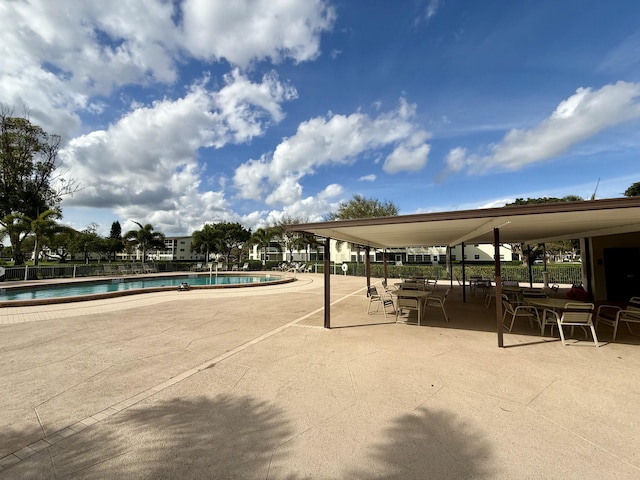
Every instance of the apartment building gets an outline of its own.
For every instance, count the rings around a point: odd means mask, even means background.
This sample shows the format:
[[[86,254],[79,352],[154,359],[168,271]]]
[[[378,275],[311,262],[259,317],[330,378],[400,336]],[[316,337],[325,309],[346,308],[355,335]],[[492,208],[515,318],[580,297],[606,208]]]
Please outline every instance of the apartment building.
[[[409,264],[415,263],[422,264],[437,264],[446,262],[447,246],[430,246],[426,247],[415,247],[387,249],[387,262]],[[308,246],[306,250],[295,250],[291,253],[277,247],[278,243],[274,241],[267,249],[260,249],[254,246],[250,251],[249,256],[250,260],[275,261],[312,262],[323,260],[324,246],[314,247]],[[366,253],[364,249],[355,247],[347,243],[330,240],[330,257],[332,261],[337,263],[348,262],[364,263]],[[494,247],[490,244],[473,244],[464,246],[464,260],[469,263],[494,261]],[[500,260],[506,261],[519,260],[512,250],[510,245],[501,245],[499,250]],[[463,257],[461,245],[451,248],[451,261],[456,262],[461,262]],[[383,262],[384,250],[372,249],[370,253],[370,262]]]

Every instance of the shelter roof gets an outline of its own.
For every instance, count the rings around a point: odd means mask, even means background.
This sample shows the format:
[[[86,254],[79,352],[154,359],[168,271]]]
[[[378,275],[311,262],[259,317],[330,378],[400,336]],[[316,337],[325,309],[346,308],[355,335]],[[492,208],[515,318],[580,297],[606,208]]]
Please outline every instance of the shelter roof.
[[[627,197],[622,198],[526,205],[467,210],[324,222],[289,225],[286,230],[309,233],[322,237],[335,239],[359,245],[380,248],[445,245],[454,246],[463,243],[494,243],[493,228],[499,228],[501,243],[524,243],[535,244],[558,240],[636,232],[640,232],[640,197]]]

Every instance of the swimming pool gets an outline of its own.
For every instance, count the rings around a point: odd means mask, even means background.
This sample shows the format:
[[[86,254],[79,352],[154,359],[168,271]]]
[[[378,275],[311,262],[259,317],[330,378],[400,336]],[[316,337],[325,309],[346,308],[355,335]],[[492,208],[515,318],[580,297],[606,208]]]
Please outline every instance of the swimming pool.
[[[17,306],[56,303],[61,303],[151,292],[155,291],[176,290],[184,283],[188,284],[189,289],[208,288],[222,288],[245,287],[286,282],[291,280],[272,275],[195,275],[135,278],[114,278],[97,281],[75,282],[62,285],[44,285],[8,288],[0,288],[0,306]]]

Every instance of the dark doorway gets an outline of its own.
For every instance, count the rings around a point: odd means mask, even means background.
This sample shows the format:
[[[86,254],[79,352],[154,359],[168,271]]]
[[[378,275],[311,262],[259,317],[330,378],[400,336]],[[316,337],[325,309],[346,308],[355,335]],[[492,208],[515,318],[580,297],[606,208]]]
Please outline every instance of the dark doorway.
[[[617,301],[624,302],[628,301],[631,297],[640,295],[640,248],[604,248],[604,260],[607,295],[607,299]]]

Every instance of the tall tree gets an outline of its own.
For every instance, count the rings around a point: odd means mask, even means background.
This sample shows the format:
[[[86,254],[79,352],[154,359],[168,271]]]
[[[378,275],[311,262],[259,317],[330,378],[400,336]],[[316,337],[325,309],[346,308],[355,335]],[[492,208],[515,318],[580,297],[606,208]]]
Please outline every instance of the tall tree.
[[[337,212],[332,213],[328,215],[328,220],[344,220],[381,217],[388,216],[396,216],[400,213],[398,208],[392,201],[380,202],[378,199],[368,198],[356,194],[349,202],[340,202]],[[352,244],[351,247],[357,248],[356,262],[360,257],[361,246]],[[340,249],[343,242],[338,241],[335,246]]]
[[[512,203],[506,204],[505,206],[523,205],[532,204],[559,203],[557,202],[585,201],[583,197],[576,195],[568,195],[560,198],[554,197],[526,198],[528,199],[518,198]]]
[[[240,255],[243,246],[251,238],[251,231],[246,229],[240,224],[236,222],[233,223],[223,222],[214,225],[214,228],[217,233],[218,239],[212,252],[221,254],[225,257],[227,262],[229,262],[229,258],[236,249]]]
[[[115,262],[117,252],[121,252],[124,247],[124,243],[122,239],[122,229],[119,221],[114,221],[111,227],[109,236],[104,241],[104,251],[108,256],[111,261],[112,258]]]
[[[60,145],[60,137],[46,132],[40,126],[32,124],[27,117],[14,117],[11,111],[0,104],[0,217],[10,214],[21,213],[34,220],[41,212],[58,207],[64,195],[71,194],[79,189],[76,180],[65,179],[57,157]]]
[[[143,225],[134,221],[134,223],[140,227],[138,230],[132,230],[126,233],[124,237],[126,242],[142,251],[142,262],[145,262],[148,250],[155,249],[164,249],[164,240],[165,236],[160,232],[154,231],[153,226],[150,224]]]
[[[290,253],[288,261],[293,261],[293,250],[298,249],[305,248],[306,244],[303,240],[303,233],[287,231],[286,227],[289,225],[305,223],[308,220],[297,217],[284,216],[273,228],[274,234],[279,237],[285,251]],[[285,261],[287,261],[286,254],[285,255]]]
[[[575,239],[573,240],[547,243],[544,248],[540,245],[535,246],[525,251],[522,244],[511,244],[512,251],[520,255],[525,265],[531,264],[546,249],[548,253],[552,253],[560,256],[569,249],[576,251],[579,250],[579,240]],[[514,202],[504,205],[507,207],[515,205],[540,204],[579,201],[584,201],[583,197],[576,195],[568,195],[560,198],[554,197],[526,198],[528,199],[518,198]],[[543,259],[546,263],[546,258]]]
[[[62,263],[66,263],[70,256],[79,252],[79,244],[76,240],[79,234],[75,229],[67,226],[61,226],[52,237],[47,240],[48,251],[47,256],[58,260]]]
[[[624,193],[625,196],[629,197],[640,196],[640,182],[637,182],[628,187]]]
[[[98,253],[103,249],[104,243],[103,239],[97,233],[98,224],[92,223],[85,229],[77,233],[74,239],[74,243],[73,248],[74,250],[83,254],[85,264],[89,264],[90,253]]]
[[[394,216],[398,215],[399,211],[398,207],[391,201],[381,202],[376,199],[364,197],[356,194],[350,201],[339,203],[337,212],[331,213],[327,216],[327,220],[340,220],[357,219],[390,216]]]

